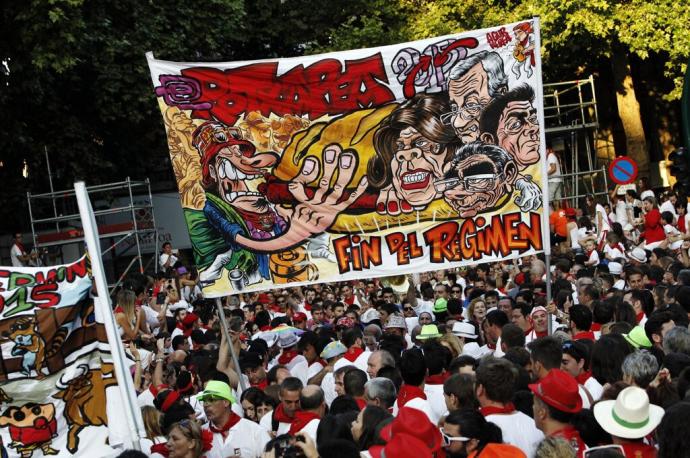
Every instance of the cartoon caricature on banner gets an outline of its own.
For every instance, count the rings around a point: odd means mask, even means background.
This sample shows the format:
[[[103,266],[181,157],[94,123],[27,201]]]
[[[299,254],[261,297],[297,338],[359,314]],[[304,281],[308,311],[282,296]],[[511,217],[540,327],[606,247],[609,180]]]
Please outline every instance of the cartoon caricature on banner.
[[[116,381],[104,326],[94,311],[93,300],[88,297],[93,283],[89,277],[88,261],[86,256],[73,264],[52,267],[30,268],[0,267],[0,417],[0,457],[83,456],[107,456],[115,451],[110,447],[117,441],[109,429],[107,412],[112,405],[117,405],[119,397]]]
[[[544,250],[545,172],[538,19],[525,22],[386,47],[263,61],[216,63],[175,63],[148,58],[155,90],[164,120],[172,161],[204,293],[212,298],[243,290],[268,289],[280,285],[387,276],[499,260]]]

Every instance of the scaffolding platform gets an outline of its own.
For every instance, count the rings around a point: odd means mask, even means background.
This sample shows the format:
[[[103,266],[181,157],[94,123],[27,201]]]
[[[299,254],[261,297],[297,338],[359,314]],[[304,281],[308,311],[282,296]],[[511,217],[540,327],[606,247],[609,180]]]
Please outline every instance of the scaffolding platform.
[[[153,202],[149,180],[135,181],[128,177],[123,181],[86,187],[90,200],[98,208],[94,212],[99,232],[103,256],[113,250],[125,243],[123,253],[134,247],[136,254],[123,274],[115,276],[123,278],[134,265],[138,265],[138,272],[143,273],[153,260],[154,272],[158,269],[158,246],[156,242],[153,257],[145,263],[142,255],[141,238],[152,237],[154,241],[158,240],[157,228],[153,208]],[[84,238],[74,190],[66,190],[35,194],[27,191],[27,198],[34,248],[40,252],[48,248],[58,248],[61,262],[65,262],[63,248],[69,245],[83,242]],[[114,196],[120,197],[120,202],[114,206],[108,206]],[[138,198],[135,203],[135,195],[138,191]]]

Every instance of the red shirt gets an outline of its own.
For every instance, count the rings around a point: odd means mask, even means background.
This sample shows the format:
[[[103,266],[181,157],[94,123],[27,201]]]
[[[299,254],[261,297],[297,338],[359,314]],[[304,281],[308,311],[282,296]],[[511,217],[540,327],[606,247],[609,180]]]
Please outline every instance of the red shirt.
[[[646,214],[644,220],[644,227],[643,236],[647,244],[661,241],[666,239],[666,237],[661,220],[661,214],[658,209],[654,208]]]
[[[623,450],[624,448],[626,458],[657,458],[657,449],[653,446],[645,444],[641,442],[632,443],[622,444]]]

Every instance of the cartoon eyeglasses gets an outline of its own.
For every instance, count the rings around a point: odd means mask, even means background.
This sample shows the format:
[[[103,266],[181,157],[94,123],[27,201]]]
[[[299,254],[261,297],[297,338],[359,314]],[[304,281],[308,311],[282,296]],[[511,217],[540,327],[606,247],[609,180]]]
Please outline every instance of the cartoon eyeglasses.
[[[479,192],[485,191],[493,189],[496,181],[503,179],[502,174],[476,174],[478,175],[463,176],[435,181],[434,185],[437,192],[442,192],[457,187],[462,183],[465,190]]]

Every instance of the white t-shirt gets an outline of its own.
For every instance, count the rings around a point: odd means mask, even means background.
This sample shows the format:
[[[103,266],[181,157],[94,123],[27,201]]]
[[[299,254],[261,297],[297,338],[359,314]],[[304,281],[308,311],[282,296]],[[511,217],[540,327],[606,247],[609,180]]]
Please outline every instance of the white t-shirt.
[[[544,439],[544,435],[536,426],[533,419],[521,412],[517,411],[511,414],[492,414],[485,417],[486,420],[495,424],[501,428],[503,435],[503,442],[513,445],[519,448],[529,457],[533,457],[539,443]]]
[[[595,215],[594,222],[600,234],[604,231],[610,230],[610,226],[608,221],[608,217],[606,213],[605,208],[600,204],[596,204],[595,211]],[[598,227],[599,223],[598,219],[601,214],[601,227]]]
[[[627,211],[627,206],[623,199],[619,199],[616,204],[614,209],[616,217],[615,221],[621,224],[622,228],[629,223]]]
[[[589,254],[588,261],[588,265],[592,266],[594,265],[598,265],[600,261],[598,253],[595,249]]]
[[[665,211],[669,211],[671,213],[677,218],[677,212],[676,212],[674,204],[669,201],[671,200],[667,200],[660,205],[659,211],[662,213]]]
[[[258,424],[245,419],[240,419],[229,431],[227,436],[224,440],[221,433],[213,433],[212,449],[204,455],[208,458],[223,458],[237,456],[244,458],[261,458],[266,443],[270,441],[270,437],[267,431]],[[271,414],[266,414],[262,419],[262,424],[264,419],[268,419],[268,425],[270,430]],[[210,430],[207,424],[206,428]]]
[[[548,175],[548,182],[554,182],[552,183],[562,182],[561,170],[557,155],[553,153],[547,154],[547,170],[552,164],[555,165],[555,172]]]
[[[19,259],[19,256],[22,256],[26,254],[20,249],[18,245],[14,244],[13,244],[10,251],[12,266],[15,267],[22,267],[24,266],[23,262]]]
[[[443,384],[425,384],[424,389],[424,393],[425,393],[433,415],[435,420],[434,424],[438,424],[439,421],[446,412],[448,410],[445,401],[443,388]]]
[[[268,433],[272,432],[273,411],[272,411],[265,414],[261,419],[259,425],[263,429]],[[292,424],[288,423],[279,422],[277,431],[276,436],[288,433],[288,432]],[[264,443],[261,447],[263,451],[263,448]],[[242,455],[243,458],[246,455]],[[226,455],[223,455],[224,458]]]
[[[172,267],[178,260],[178,258],[173,254],[162,253],[159,258],[159,263],[161,268],[163,269],[167,268],[165,267],[166,261],[167,263],[169,258],[170,260],[168,267]]]
[[[603,251],[605,255],[608,255],[611,259],[622,258],[626,259],[626,257],[623,250],[622,252],[620,245],[615,245],[617,246],[612,247],[607,243],[604,247]]]

